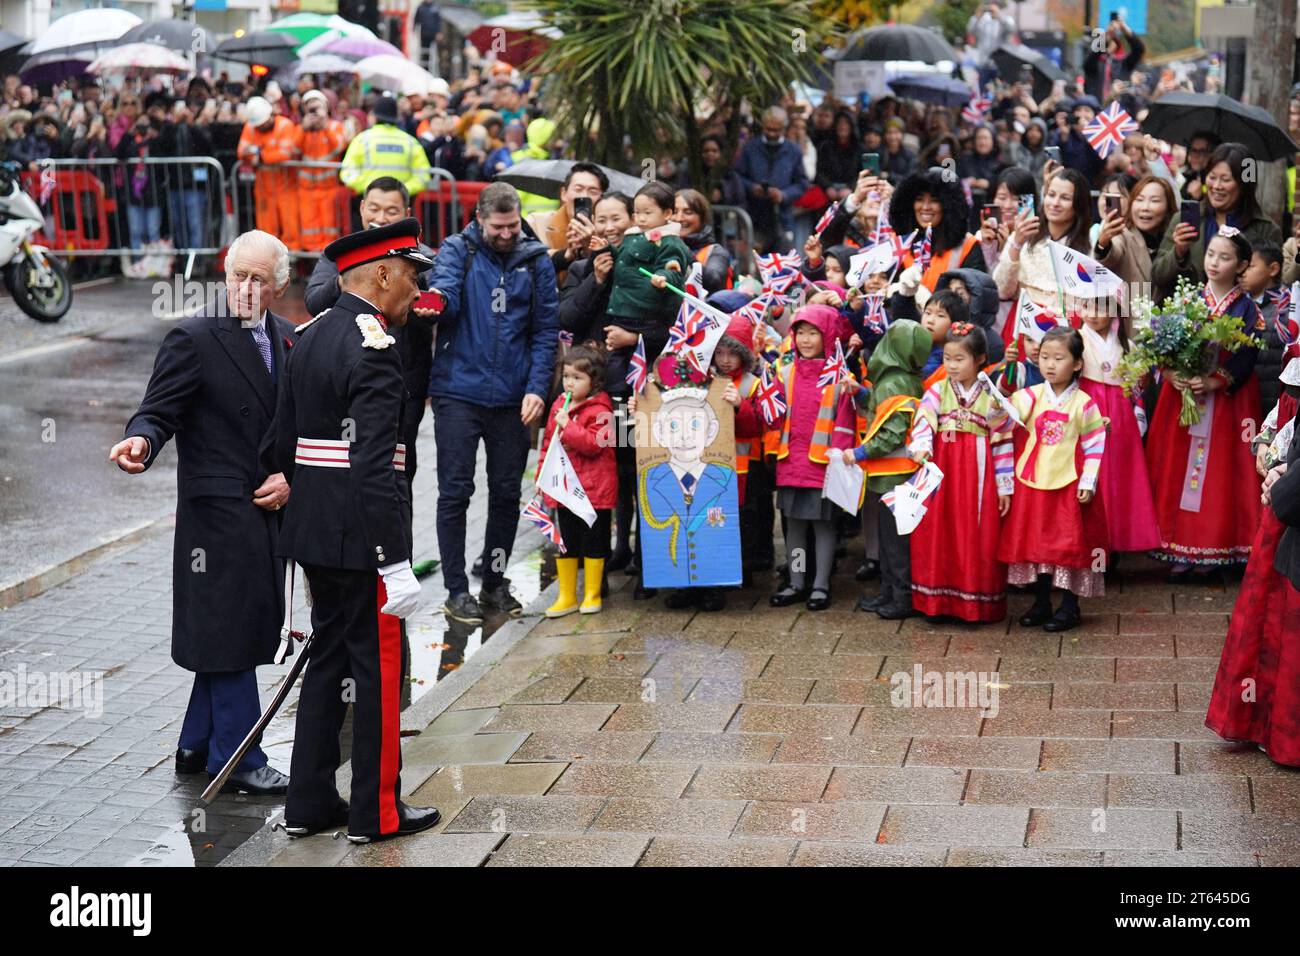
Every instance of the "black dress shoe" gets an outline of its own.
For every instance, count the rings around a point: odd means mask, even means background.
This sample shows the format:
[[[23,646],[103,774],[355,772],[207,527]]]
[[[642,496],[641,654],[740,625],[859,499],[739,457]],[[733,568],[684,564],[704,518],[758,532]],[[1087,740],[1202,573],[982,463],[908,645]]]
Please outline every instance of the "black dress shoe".
[[[1081,622],[1081,616],[1079,610],[1062,607],[1042,626],[1044,630],[1050,632],[1062,632],[1078,627]]]
[[[667,596],[664,603],[666,608],[675,610],[696,607],[700,599],[699,589],[678,588]]]
[[[815,587],[811,592],[806,604],[807,611],[814,612],[826,610],[830,605],[830,596],[829,591]]]
[[[236,772],[231,775],[221,789],[221,793],[245,793],[255,796],[281,796],[286,795],[290,777],[267,765],[256,770],[243,772]],[[215,778],[215,774],[211,774],[210,779]]]
[[[794,588],[789,585],[770,595],[769,604],[774,607],[784,607],[805,601],[808,597],[807,590]]]
[[[876,609],[876,613],[881,619],[888,620],[901,620],[909,618],[913,616],[917,613],[910,604],[887,603]]]
[[[863,597],[856,603],[855,610],[866,612],[874,612],[885,605],[887,602],[883,593],[869,598]]]
[[[607,571],[615,571],[624,570],[633,558],[633,554],[630,549],[621,550],[616,549],[607,560],[605,567]]]
[[[1047,623],[1052,617],[1052,610],[1050,605],[1044,605],[1034,604],[1025,615],[1021,617],[1019,622],[1022,627],[1038,627]]]
[[[286,833],[293,837],[303,837],[313,835],[326,830],[339,828],[347,826],[349,818],[349,804],[340,797],[335,808],[326,820],[314,823],[292,820],[286,816],[284,827]]]
[[[880,569],[879,562],[875,560],[865,560],[858,568],[855,573],[855,579],[860,582],[864,582],[870,580],[875,579],[880,577]]]
[[[633,594],[633,599],[637,601],[642,601],[650,599],[656,596],[658,592],[658,588],[647,588],[638,583],[634,589]]]
[[[349,842],[361,844],[381,841],[414,834],[431,828],[437,824],[441,818],[438,810],[432,807],[426,808],[411,807],[399,801],[396,806],[399,819],[398,830],[385,834],[346,833]]]
[[[719,588],[707,589],[701,596],[699,603],[699,608],[702,612],[711,613],[725,610],[727,602],[726,592]]]
[[[175,773],[184,775],[200,773],[207,769],[207,752],[182,748],[178,748],[176,755]]]

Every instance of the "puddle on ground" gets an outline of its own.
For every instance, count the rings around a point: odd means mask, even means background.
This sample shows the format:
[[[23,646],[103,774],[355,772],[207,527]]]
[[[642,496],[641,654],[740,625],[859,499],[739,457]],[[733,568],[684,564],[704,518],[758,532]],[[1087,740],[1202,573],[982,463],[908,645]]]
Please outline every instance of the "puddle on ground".
[[[177,822],[155,837],[151,846],[126,864],[134,866],[216,866],[283,809],[283,798],[256,798],[245,795],[224,794],[204,809],[197,799],[207,784],[206,775],[183,779],[171,793],[176,802]],[[425,695],[479,651],[510,618],[499,614],[487,614],[481,628],[455,623],[442,614],[435,616],[425,613],[417,615],[415,626],[408,626],[410,673],[402,695],[403,710]],[[555,579],[554,557],[538,548],[512,563],[507,574],[515,597],[526,607]],[[288,773],[293,739],[293,720],[297,698],[287,703],[265,733],[262,745],[272,765]],[[342,760],[350,757],[351,719],[349,714],[340,736]],[[442,592],[440,586],[434,588],[440,605]],[[434,584],[441,584],[434,571]]]

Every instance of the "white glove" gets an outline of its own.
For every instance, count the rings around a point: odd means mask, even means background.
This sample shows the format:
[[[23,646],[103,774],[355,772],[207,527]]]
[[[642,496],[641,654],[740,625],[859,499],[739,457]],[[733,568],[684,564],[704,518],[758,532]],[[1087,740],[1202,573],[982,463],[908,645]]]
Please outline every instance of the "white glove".
[[[904,297],[913,297],[921,283],[922,271],[918,262],[907,268],[900,274],[898,284],[900,294]]]
[[[421,585],[411,569],[410,561],[404,561],[399,564],[391,565],[378,569],[383,579],[388,600],[380,612],[403,619],[411,617],[419,606],[421,595]]]
[[[914,299],[916,307],[918,311],[923,311],[932,294],[930,290],[923,285],[919,285],[914,292]]]

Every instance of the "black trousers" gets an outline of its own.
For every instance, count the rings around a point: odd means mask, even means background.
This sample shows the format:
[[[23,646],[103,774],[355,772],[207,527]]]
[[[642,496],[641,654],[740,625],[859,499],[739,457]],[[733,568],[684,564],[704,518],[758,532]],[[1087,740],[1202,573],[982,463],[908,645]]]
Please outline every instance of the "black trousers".
[[[349,833],[375,835],[397,831],[397,803],[400,793],[400,714],[402,621],[379,611],[387,599],[382,580],[374,571],[356,571],[303,565],[313,599],[312,620],[314,635],[300,693],[285,817],[301,823],[326,822],[339,799],[335,777],[340,761],[339,735],[349,702],[353,705],[352,774]]]
[[[910,537],[898,534],[894,515],[883,502],[878,502],[878,541],[881,576],[881,592],[889,604],[911,607],[912,597],[910,570]]]
[[[611,509],[599,509],[596,513],[596,519],[590,528],[586,525],[585,521],[561,506],[556,510],[559,529],[565,546],[565,552],[561,557],[603,559],[608,558],[610,554],[610,533],[612,513]]]
[[[773,474],[774,469],[764,460],[750,461],[746,482],[746,496],[740,507],[742,550],[742,564],[746,568],[757,562],[764,562],[770,565],[774,562],[774,522],[775,516]]]

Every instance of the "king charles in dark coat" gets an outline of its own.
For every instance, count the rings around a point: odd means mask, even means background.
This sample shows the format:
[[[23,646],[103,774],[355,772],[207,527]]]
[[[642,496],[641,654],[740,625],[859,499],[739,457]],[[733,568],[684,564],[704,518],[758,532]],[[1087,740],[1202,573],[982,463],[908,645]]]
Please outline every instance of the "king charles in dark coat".
[[[283,474],[269,474],[264,464],[277,402],[277,385],[293,340],[293,326],[263,307],[288,286],[288,254],[282,242],[264,232],[249,232],[231,245],[226,261],[226,300],[208,314],[185,319],[164,336],[144,398],[108,457],[131,475],[148,469],[169,439],[176,437],[178,496],[173,561],[173,660],[196,676],[177,751],[178,773],[219,772],[261,714],[254,667],[273,661],[284,616],[284,564],[275,556],[282,508],[290,493]],[[226,789],[271,796],[286,793],[288,777],[268,766],[265,754],[257,745],[245,755]]]

